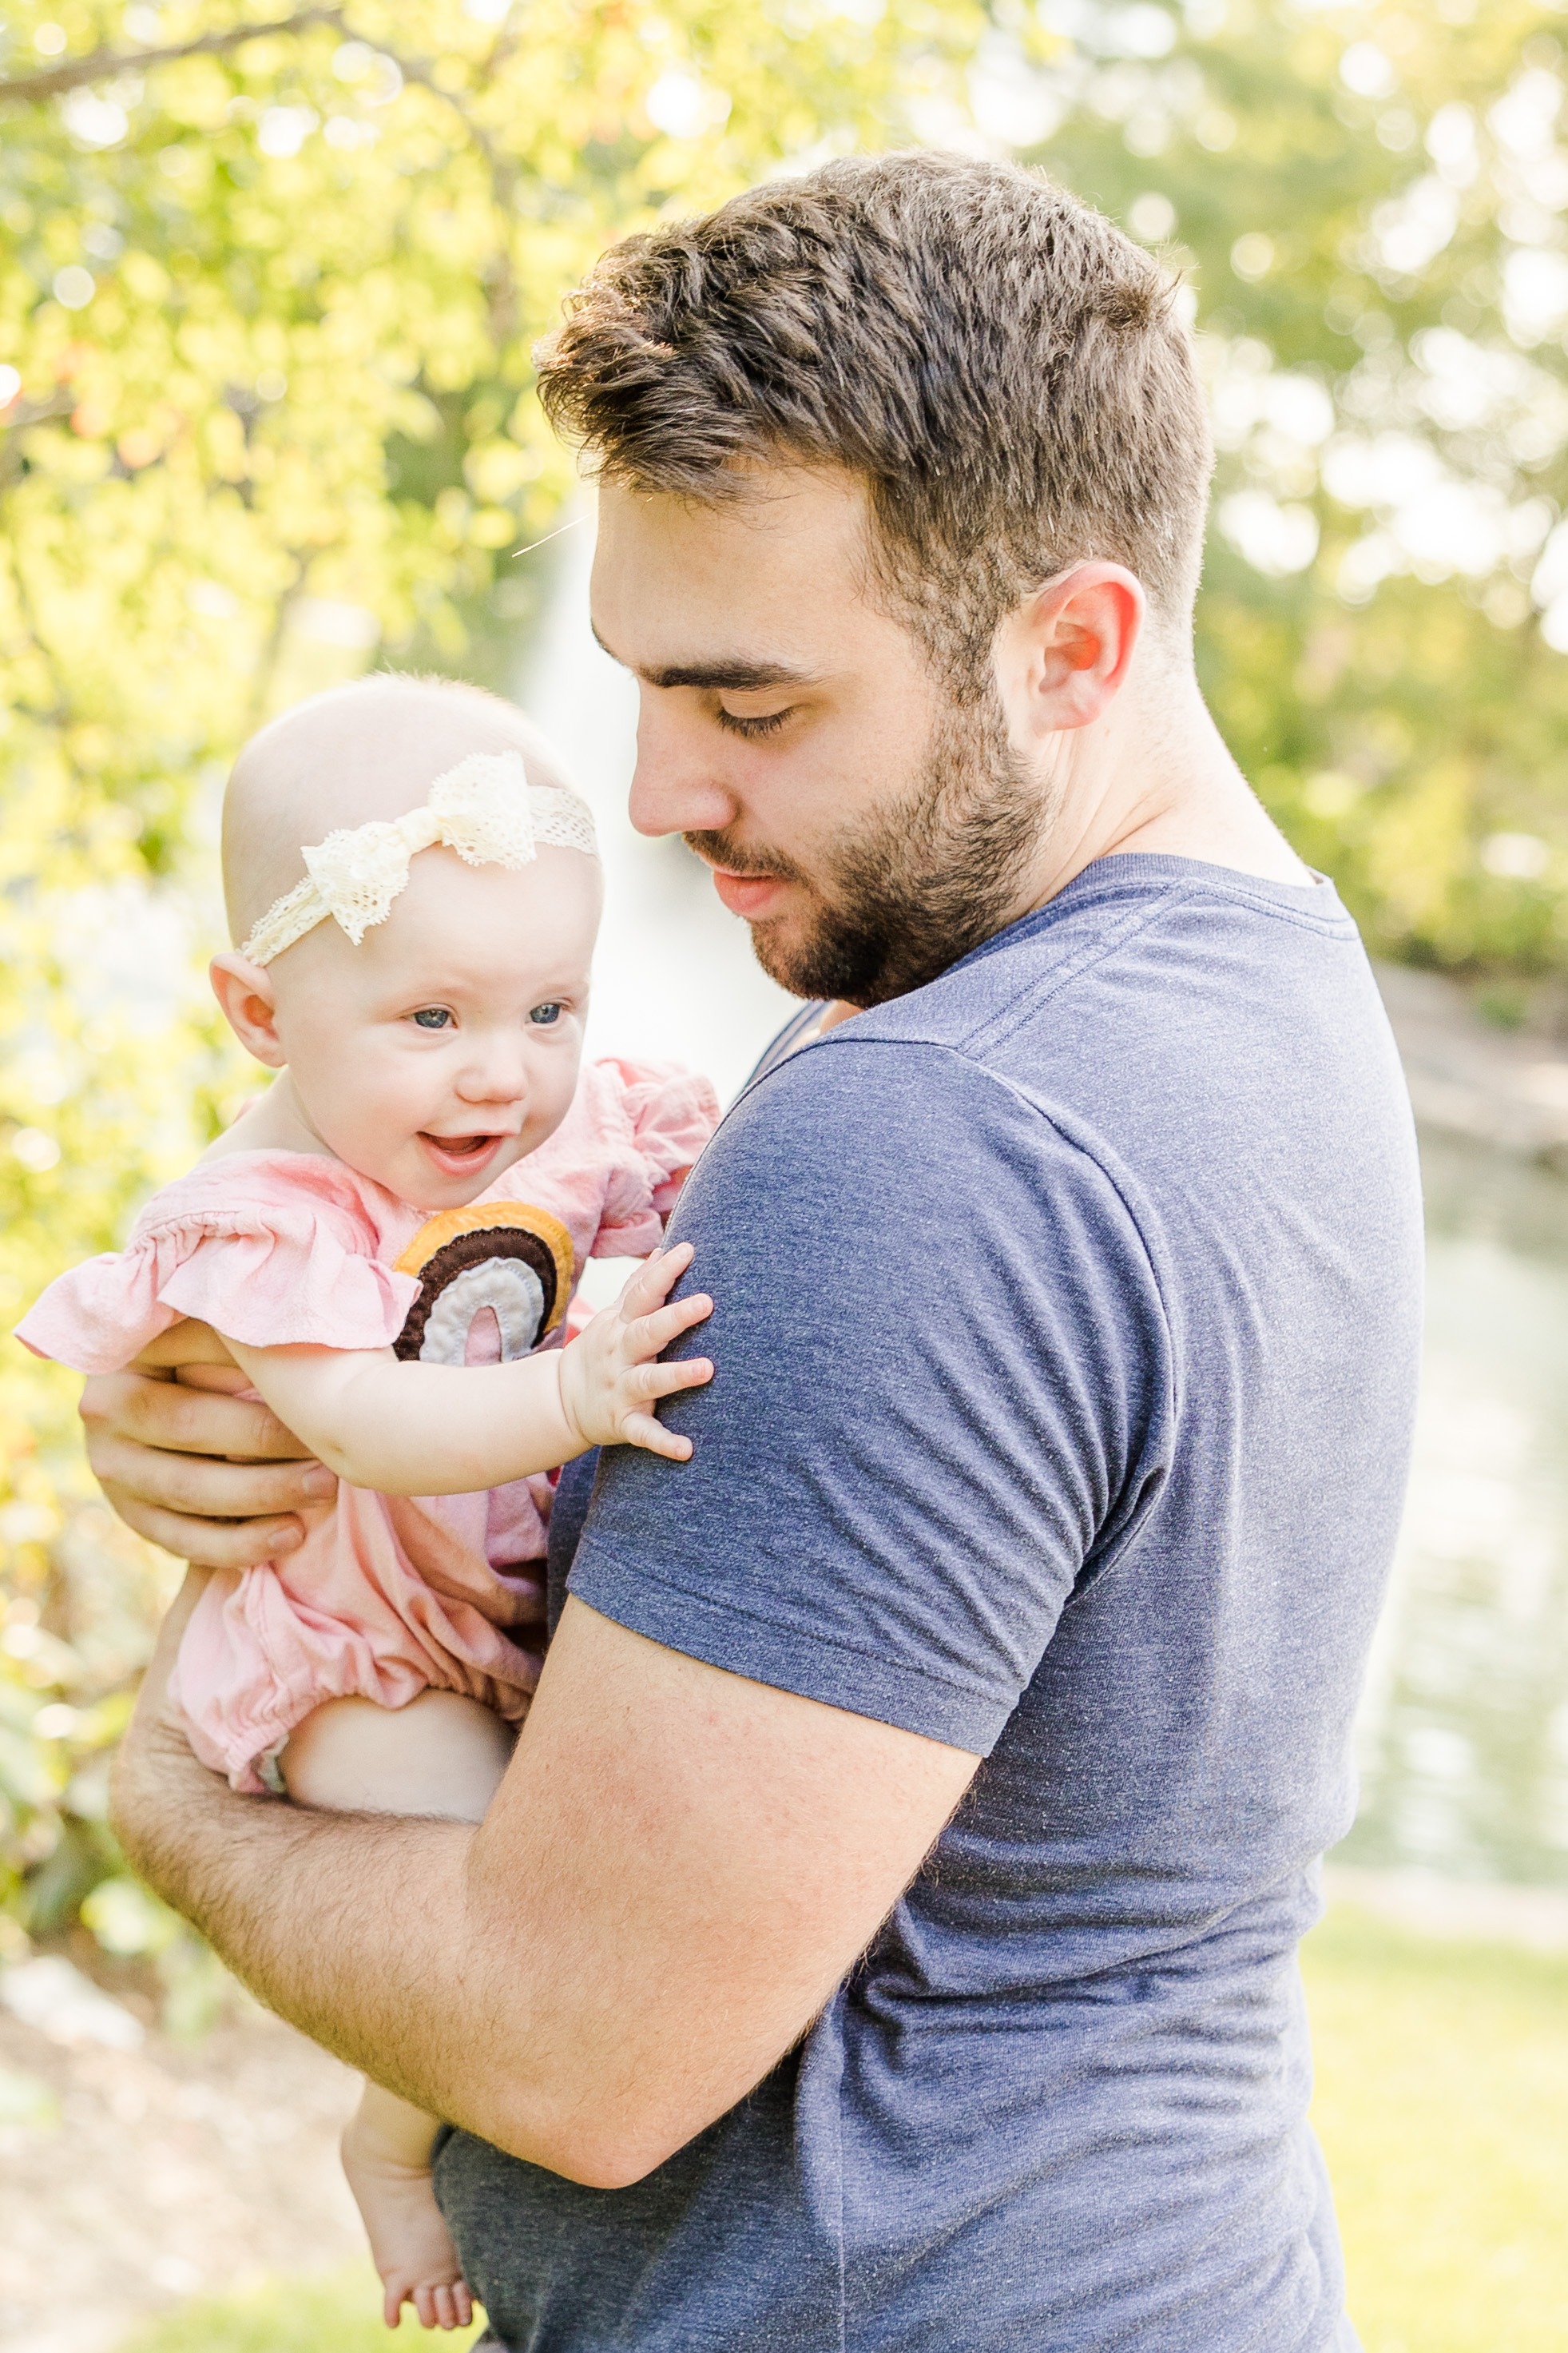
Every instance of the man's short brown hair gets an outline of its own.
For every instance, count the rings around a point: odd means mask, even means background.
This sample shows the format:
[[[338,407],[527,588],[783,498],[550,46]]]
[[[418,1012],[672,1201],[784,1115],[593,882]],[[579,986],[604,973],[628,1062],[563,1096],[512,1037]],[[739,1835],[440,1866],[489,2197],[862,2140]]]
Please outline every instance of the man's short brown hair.
[[[605,254],[539,355],[542,399],[558,429],[584,444],[607,480],[707,502],[745,493],[748,465],[781,461],[846,468],[868,486],[879,584],[958,692],[978,690],[998,621],[1039,583],[1075,561],[1097,556],[1124,564],[1142,581],[1158,616],[1185,622],[1196,587],[1212,457],[1188,336],[1173,310],[1173,283],[1152,255],[1041,174],[949,154],[910,153],[838,162],[740,195],[707,216],[627,239]]]

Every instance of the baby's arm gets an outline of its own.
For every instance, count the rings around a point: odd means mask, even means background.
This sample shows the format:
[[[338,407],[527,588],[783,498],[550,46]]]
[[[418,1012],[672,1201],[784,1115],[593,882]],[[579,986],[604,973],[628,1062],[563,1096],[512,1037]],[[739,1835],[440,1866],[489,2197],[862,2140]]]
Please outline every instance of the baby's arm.
[[[629,1442],[680,1461],[690,1455],[690,1441],[663,1428],[651,1409],[657,1399],[708,1382],[713,1366],[703,1358],[666,1365],[656,1361],[661,1350],[710,1314],[712,1302],[702,1294],[662,1304],[693,1254],[685,1244],[650,1259],[627,1283],[616,1305],[599,1314],[568,1346],[499,1366],[458,1367],[400,1362],[390,1350],[355,1352],[308,1347],[258,1349],[228,1340],[233,1355],[268,1405],[324,1463],[353,1485],[386,1493],[414,1495],[478,1492],[553,1467],[598,1444]]]

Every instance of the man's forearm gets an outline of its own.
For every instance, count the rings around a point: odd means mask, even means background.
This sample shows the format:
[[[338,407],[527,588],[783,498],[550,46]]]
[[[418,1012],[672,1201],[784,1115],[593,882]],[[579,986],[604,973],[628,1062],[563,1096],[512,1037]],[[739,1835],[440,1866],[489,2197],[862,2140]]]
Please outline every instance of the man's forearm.
[[[203,1932],[234,1972],[271,2009],[339,2056],[430,2111],[491,2137],[497,2119],[473,2109],[449,2064],[471,2030],[465,2009],[475,1989],[475,1971],[465,1951],[468,1860],[475,1832],[466,1823],[323,1813],[269,1799],[240,1797],[199,1764],[173,1726],[158,1724],[121,1762],[115,1810],[132,1863],[152,1886]]]
[[[235,1795],[198,1766],[156,1703],[181,1624],[173,1612],[121,1757],[116,1818],[132,1861],[189,1917],[269,2006],[405,2097],[523,2158],[597,2188],[635,2182],[736,2103],[795,2040],[885,1915],[966,1786],[975,1757],[819,1703],[738,1678],[652,1642],[569,1600],[508,1774],[480,1826],[325,1814]]]

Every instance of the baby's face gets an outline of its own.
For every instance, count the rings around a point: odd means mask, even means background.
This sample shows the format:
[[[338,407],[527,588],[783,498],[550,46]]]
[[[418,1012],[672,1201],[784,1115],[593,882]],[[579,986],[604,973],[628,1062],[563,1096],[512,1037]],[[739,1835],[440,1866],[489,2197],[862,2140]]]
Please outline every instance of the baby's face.
[[[550,848],[518,872],[492,865],[469,868],[445,848],[418,852],[388,917],[355,947],[331,920],[320,925],[271,965],[279,1035],[300,1110],[321,1142],[343,1162],[416,1207],[433,1210],[466,1205],[555,1131],[576,1090],[601,892],[598,863],[579,852]]]

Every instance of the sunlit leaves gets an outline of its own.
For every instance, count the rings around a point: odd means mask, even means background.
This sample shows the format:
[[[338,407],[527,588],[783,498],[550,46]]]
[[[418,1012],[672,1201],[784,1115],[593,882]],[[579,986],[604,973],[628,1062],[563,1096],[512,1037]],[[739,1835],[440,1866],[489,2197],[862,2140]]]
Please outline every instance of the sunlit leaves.
[[[1192,291],[1222,457],[1216,517],[1200,628],[1204,677],[1236,752],[1309,854],[1335,871],[1377,946],[1464,966],[1504,960],[1538,971],[1568,968],[1568,797],[1560,779],[1568,702],[1568,574],[1552,534],[1568,496],[1568,107],[1561,17],[1528,0],[1415,11],[1396,0],[1307,9],[1284,0],[1216,0],[1168,14],[1163,47],[1121,11],[1062,0],[1069,48],[1039,69],[1059,120],[1040,157],[1181,264]],[[1529,837],[1542,850],[1530,876],[1488,868],[1484,846],[1500,832]]]
[[[603,244],[663,212],[704,207],[795,155],[904,137],[901,90],[939,87],[974,35],[971,0],[738,5],[729,0],[355,1],[308,10],[299,30],[171,60],[180,45],[290,14],[287,2],[12,0],[0,33],[0,1327],[64,1264],[118,1240],[135,1200],[186,1162],[249,1083],[206,1004],[201,968],[221,938],[212,855],[216,799],[228,757],[259,717],[376,658],[467,669],[507,682],[510,636],[536,603],[538,580],[510,557],[548,531],[571,472],[532,400],[530,346]],[[161,1585],[146,1557],[89,1502],[70,1430],[74,1383],[4,1343],[0,1365],[0,1678],[23,1679],[23,1744],[41,1704],[74,1706],[123,1681]],[[0,1801],[0,1878],[29,1870],[43,1911],[68,1911],[112,1860],[58,1749],[35,1759],[53,1795]],[[3,81],[64,70],[102,48],[128,62],[26,105],[6,100]]]

